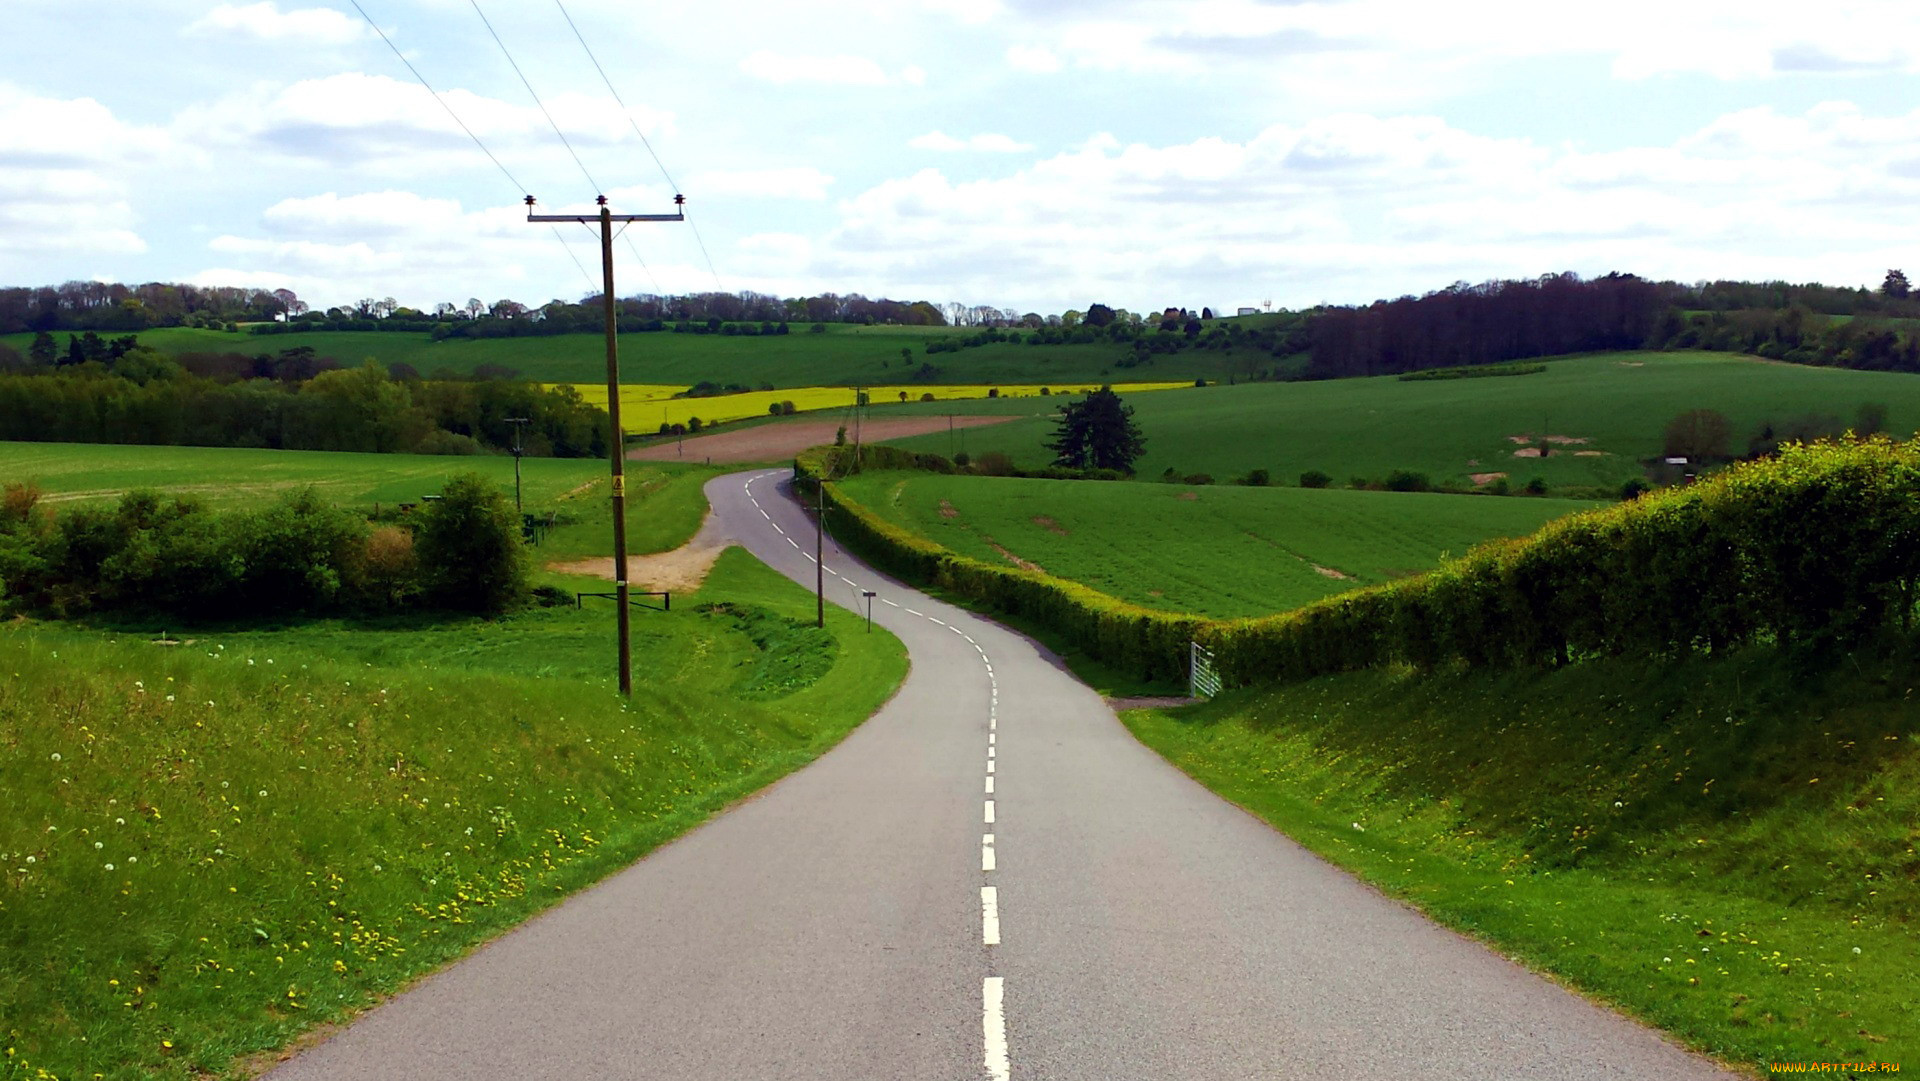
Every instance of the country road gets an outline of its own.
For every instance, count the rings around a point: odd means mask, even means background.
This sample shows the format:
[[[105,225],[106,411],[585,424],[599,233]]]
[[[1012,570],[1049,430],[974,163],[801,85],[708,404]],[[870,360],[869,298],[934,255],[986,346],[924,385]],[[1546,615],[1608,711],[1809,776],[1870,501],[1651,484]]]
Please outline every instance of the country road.
[[[1735,1076],[1380,896],[1208,792],[1133,740],[1100,699],[1024,637],[883,578],[828,544],[828,600],[854,608],[874,589],[874,619],[907,643],[913,670],[896,697],[835,750],[756,797],[436,974],[270,1074],[277,1081],[380,1079],[1075,1079],[1618,1079],[1678,1081]],[[720,476],[706,487],[720,528],[775,568],[811,587],[813,528],[778,470]]]

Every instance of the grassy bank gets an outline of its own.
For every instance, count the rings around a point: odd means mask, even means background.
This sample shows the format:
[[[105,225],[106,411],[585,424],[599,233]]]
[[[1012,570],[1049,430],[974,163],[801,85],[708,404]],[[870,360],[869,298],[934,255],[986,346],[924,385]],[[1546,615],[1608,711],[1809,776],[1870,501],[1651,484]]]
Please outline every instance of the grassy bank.
[[[278,1047],[307,1027],[344,1017],[698,823],[733,800],[810,761],[878,707],[905,673],[904,651],[891,635],[858,633],[858,621],[836,609],[825,634],[802,624],[812,604],[798,588],[736,549],[723,557],[700,595],[635,618],[642,689],[626,706],[607,687],[609,611],[547,609],[497,623],[357,625],[336,622],[192,635],[170,646],[141,633],[22,623],[0,629],[0,932],[0,1077],[186,1078],[222,1072],[243,1055]]]
[[[1578,501],[1528,498],[1466,498],[1437,494],[1001,478],[902,472],[861,474],[839,484],[849,496],[888,520],[962,555],[1007,565],[1030,564],[1144,607],[1223,618],[1255,616],[1287,610],[1344,590],[1420,573],[1484,540],[1526,535],[1553,518],[1592,506]]]
[[[1124,719],[1138,737],[1206,785],[1384,890],[1528,963],[1731,1062],[1920,1060],[1920,945],[1913,920],[1920,911],[1920,713],[1912,673],[1920,652],[1909,646],[1817,664],[1761,650],[1665,665],[1602,660],[1552,672],[1412,674],[1373,671],[1230,695],[1187,710],[1130,712]]]
[[[1324,470],[1340,486],[1356,475],[1382,481],[1395,468],[1426,472],[1436,481],[1468,483],[1472,474],[1506,473],[1515,488],[1538,476],[1554,486],[1614,486],[1643,472],[1639,460],[1661,453],[1663,428],[1680,412],[1701,408],[1721,411],[1730,419],[1736,452],[1763,420],[1785,421],[1812,413],[1850,422],[1864,401],[1886,404],[1888,431],[1908,434],[1920,426],[1920,380],[1906,374],[1807,367],[1727,354],[1634,352],[1551,360],[1545,372],[1521,378],[1403,381],[1394,376],[1295,383],[1262,383],[1128,398],[1148,445],[1136,468],[1142,477],[1155,477],[1169,467],[1182,474],[1206,472],[1223,481],[1256,468],[1270,469],[1277,483],[1292,484],[1307,470]],[[1029,416],[1026,420],[968,432],[966,447],[975,457],[985,451],[1004,451],[1024,466],[1039,467],[1050,458],[1041,445],[1052,435],[1051,404],[1017,400],[970,405],[969,411]],[[1586,442],[1558,445],[1548,458],[1516,457],[1515,436],[1561,435]],[[916,451],[951,454],[943,433],[894,442]],[[935,406],[909,404],[891,407],[902,412],[939,412]]]

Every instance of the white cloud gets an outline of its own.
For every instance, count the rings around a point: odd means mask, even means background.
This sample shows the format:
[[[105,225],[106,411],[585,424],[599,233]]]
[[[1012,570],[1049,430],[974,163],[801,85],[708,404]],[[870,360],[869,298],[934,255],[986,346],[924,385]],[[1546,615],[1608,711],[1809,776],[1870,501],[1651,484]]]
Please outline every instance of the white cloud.
[[[881,183],[840,202],[840,224],[805,253],[812,274],[911,283],[930,295],[964,296],[992,303],[1079,305],[1098,298],[1132,307],[1179,301],[1196,292],[1227,304],[1271,295],[1287,304],[1361,300],[1440,287],[1453,280],[1536,274],[1562,268],[1597,274],[1616,269],[1681,279],[1739,274],[1849,283],[1875,276],[1920,245],[1920,222],[1891,210],[1920,200],[1920,112],[1877,118],[1849,105],[1827,104],[1796,115],[1762,110],[1730,114],[1671,144],[1597,153],[1529,140],[1480,136],[1431,117],[1332,116],[1298,125],[1275,125],[1244,141],[1204,138],[1160,147],[1103,136],[1008,175],[968,181],[931,169]]]
[[[754,77],[777,85],[810,84],[875,87],[899,84],[919,85],[924,82],[925,72],[917,66],[908,66],[893,76],[872,59],[843,54],[829,56],[783,55],[765,49],[754,52],[739,62],[740,70]]]
[[[1033,150],[1032,144],[1021,143],[1003,134],[984,133],[961,139],[936,130],[913,138],[908,141],[909,146],[918,149],[947,152],[968,150],[993,153],[1017,153]]]
[[[1008,48],[1005,55],[1008,65],[1017,70],[1033,73],[1044,74],[1058,72],[1063,67],[1060,58],[1052,51],[1042,46],[1015,45]]]
[[[282,11],[268,0],[248,5],[221,4],[186,28],[187,35],[214,32],[271,41],[287,40],[305,44],[343,44],[357,41],[367,33],[364,22],[332,8],[311,8]]]
[[[137,230],[138,215],[132,205],[133,177],[143,169],[188,158],[163,130],[126,123],[93,98],[62,99],[43,97],[0,83],[0,257],[18,257],[22,263],[0,258],[0,271],[18,280],[32,280],[32,257],[39,255],[119,255],[143,253],[148,245]]]

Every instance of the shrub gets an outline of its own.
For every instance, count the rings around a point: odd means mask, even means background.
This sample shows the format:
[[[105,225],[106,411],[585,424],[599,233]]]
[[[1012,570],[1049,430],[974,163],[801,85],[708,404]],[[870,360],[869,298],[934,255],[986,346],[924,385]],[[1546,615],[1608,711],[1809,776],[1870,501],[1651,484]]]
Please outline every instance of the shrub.
[[[1008,454],[997,451],[991,451],[981,454],[974,462],[974,471],[980,474],[990,476],[1013,476],[1017,471],[1015,464]]]
[[[1271,477],[1269,469],[1257,468],[1250,471],[1236,482],[1241,485],[1246,486],[1263,487],[1271,485]]]
[[[783,410],[782,403],[776,401],[769,403],[768,411],[770,415],[779,416],[783,414]]]
[[[953,457],[953,464],[958,467],[965,468],[969,466],[970,462],[970,455],[965,451],[960,451]]]
[[[469,436],[440,429],[435,429],[424,436],[415,447],[415,453],[433,455],[476,455],[483,452],[481,445]]]
[[[1161,482],[1171,484],[1180,482],[1180,476],[1173,467],[1170,466],[1164,470],[1160,478]]]
[[[1308,470],[1300,475],[1299,486],[1303,488],[1322,489],[1329,487],[1332,482],[1332,476],[1320,470]]]
[[[1355,475],[1351,477],[1348,483],[1349,488],[1355,490],[1364,490],[1370,487],[1371,483],[1367,478]]]
[[[1182,479],[1182,483],[1195,486],[1210,485],[1214,483],[1214,479],[1210,474],[1204,473],[1193,473],[1185,475]]]
[[[1707,409],[1697,409],[1678,414],[1668,425],[1664,434],[1664,453],[1668,456],[1686,457],[1694,462],[1727,458],[1731,432],[1730,421],[1718,411]]]
[[[374,605],[397,606],[419,591],[418,568],[413,534],[406,529],[394,526],[385,526],[373,530],[367,541],[364,563],[366,596]]]
[[[919,399],[922,402],[930,403],[936,400],[934,396],[931,392],[924,392]]]
[[[1630,501],[1635,499],[1650,490],[1650,485],[1642,478],[1630,478],[1620,487],[1619,498],[1623,501]]]
[[[1511,486],[1507,477],[1498,477],[1487,487],[1488,493],[1498,496],[1508,496],[1511,492]]]
[[[507,499],[478,474],[456,476],[447,483],[439,499],[427,504],[415,544],[424,587],[430,599],[443,607],[497,615],[525,601],[529,587],[529,562],[520,538],[521,526]]]
[[[1398,469],[1390,472],[1384,484],[1389,491],[1402,492],[1423,492],[1430,491],[1432,487],[1430,479],[1426,474],[1410,470]]]
[[[1528,481],[1524,488],[1525,494],[1539,496],[1547,494],[1548,486],[1544,479],[1539,477],[1534,477]]]
[[[795,414],[797,410],[795,403],[790,400],[783,400],[779,403],[782,415],[790,416]]]

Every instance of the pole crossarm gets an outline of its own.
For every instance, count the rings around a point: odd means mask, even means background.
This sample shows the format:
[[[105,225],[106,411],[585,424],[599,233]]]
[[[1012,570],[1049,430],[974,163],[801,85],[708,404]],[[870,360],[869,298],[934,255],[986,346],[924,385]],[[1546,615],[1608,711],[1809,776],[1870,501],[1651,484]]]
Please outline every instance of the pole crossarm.
[[[606,220],[619,223],[632,222],[685,222],[684,212],[677,212],[670,214],[611,214]],[[560,215],[528,214],[527,221],[531,223],[574,223],[597,224],[604,219],[597,214]]]

